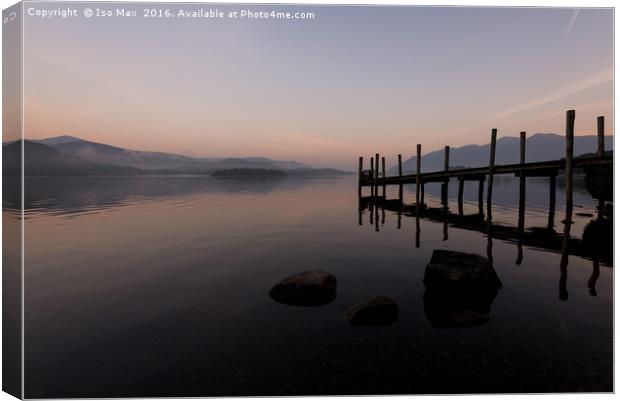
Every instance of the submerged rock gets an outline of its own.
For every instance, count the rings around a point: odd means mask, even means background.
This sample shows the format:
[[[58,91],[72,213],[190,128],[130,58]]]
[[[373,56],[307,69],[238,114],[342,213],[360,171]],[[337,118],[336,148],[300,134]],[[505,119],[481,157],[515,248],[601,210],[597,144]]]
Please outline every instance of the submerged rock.
[[[435,250],[425,272],[424,282],[426,289],[424,294],[425,312],[427,317],[436,328],[451,327],[468,327],[480,325],[489,320],[490,308],[502,284],[488,259],[479,255],[445,250]]]
[[[613,220],[609,219],[603,219],[599,220],[593,220],[585,226],[582,236],[582,245],[585,251],[591,255],[600,257],[607,263],[613,262],[614,241],[613,240]]]
[[[334,275],[321,271],[306,271],[289,276],[282,280],[272,288],[269,294],[271,298],[278,302],[291,305],[306,306],[317,306],[326,304],[332,301],[336,298],[336,289],[337,281]]]
[[[387,325],[398,320],[398,312],[399,308],[395,302],[389,298],[381,296],[379,296],[369,300],[369,301],[357,303],[351,306],[346,310],[345,315],[346,319],[353,325]]]

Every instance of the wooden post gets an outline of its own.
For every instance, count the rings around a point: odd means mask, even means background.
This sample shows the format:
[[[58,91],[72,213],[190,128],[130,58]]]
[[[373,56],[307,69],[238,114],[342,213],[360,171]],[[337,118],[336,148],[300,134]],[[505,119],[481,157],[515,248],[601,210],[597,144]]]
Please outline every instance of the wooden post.
[[[547,227],[548,231],[554,231],[555,204],[556,206],[556,175],[552,174],[549,178],[549,204],[548,223]]]
[[[520,132],[520,160],[521,168],[519,174],[519,202],[518,225],[517,236],[518,234],[517,247],[518,252],[517,255],[516,264],[521,265],[523,258],[523,249],[522,245],[524,228],[525,210],[525,201],[526,179],[525,173],[523,167],[525,161],[526,139],[526,132]]]
[[[421,182],[420,178],[421,162],[421,144],[417,144],[416,155],[416,216],[419,212],[420,202],[420,186]]]
[[[449,178],[442,184],[441,193],[441,199],[444,209],[447,209],[448,203],[448,186]],[[450,148],[449,146],[445,146],[444,151],[444,171],[448,172],[449,168],[449,160]]]
[[[376,167],[374,179],[375,183],[375,195],[377,198],[378,194],[378,189],[379,169],[379,155],[377,152],[375,155],[375,165]]]
[[[361,198],[362,192],[362,182],[363,162],[363,157],[359,157],[358,176],[358,198]]]
[[[484,176],[483,178],[479,180],[478,191],[478,214],[482,217],[484,213],[483,208],[483,204],[484,184]]]
[[[371,179],[373,179],[374,175],[374,159],[372,156],[370,159],[370,165]],[[373,181],[371,181],[371,197],[373,197],[375,196],[374,185]]]
[[[400,180],[402,176],[402,155],[400,154],[398,154],[398,166],[399,182],[400,182],[399,187],[399,200],[402,204],[403,194],[403,186],[402,181],[400,181]],[[400,221],[399,223],[399,229],[400,227]]]
[[[572,220],[573,202],[573,156],[574,132],[575,110],[568,110],[566,117],[566,149],[565,172],[565,185],[566,193],[565,197],[566,199],[565,224],[571,224]]]
[[[487,220],[490,224],[492,220],[492,198],[493,182],[493,178],[495,158],[496,143],[497,135],[497,129],[493,127],[492,131],[490,148],[489,165],[488,174],[487,199]]]
[[[605,148],[604,127],[604,116],[599,116],[597,119],[597,130],[598,142],[597,157],[604,157]],[[605,201],[602,198],[598,200],[598,205],[597,220],[602,220],[605,205]]]
[[[363,157],[359,157],[358,175],[359,177],[360,183],[362,179],[363,163]]]
[[[385,197],[386,193],[386,186],[385,182],[386,172],[385,161],[385,157],[383,157],[381,158],[382,162],[382,176],[384,184],[383,185],[383,197]]]
[[[463,214],[463,201],[464,183],[465,181],[463,176],[459,176],[461,177],[458,177],[459,182],[458,193],[458,212],[461,217]]]
[[[523,169],[523,166],[525,162],[526,140],[526,132],[520,132],[520,160],[521,168],[520,172],[519,199],[518,229],[519,236],[523,233],[524,228],[525,208],[525,200],[526,180],[525,173]]]
[[[597,119],[597,127],[598,145],[597,157],[602,157],[604,156],[605,148],[604,127],[604,116],[599,116]]]

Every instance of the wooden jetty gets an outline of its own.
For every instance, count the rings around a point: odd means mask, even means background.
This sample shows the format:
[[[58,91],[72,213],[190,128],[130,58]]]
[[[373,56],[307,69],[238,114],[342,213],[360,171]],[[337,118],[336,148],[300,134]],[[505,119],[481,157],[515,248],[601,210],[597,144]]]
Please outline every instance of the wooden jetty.
[[[520,132],[520,145],[519,164],[495,165],[497,129],[492,129],[488,166],[479,167],[449,169],[450,146],[444,148],[444,167],[441,171],[422,172],[421,143],[416,146],[416,169],[414,174],[403,174],[402,155],[398,154],[398,175],[386,176],[385,158],[381,158],[382,166],[379,174],[379,153],[371,161],[371,170],[364,170],[364,158],[359,157],[359,220],[362,225],[362,212],[368,208],[372,224],[376,225],[374,230],[379,231],[379,210],[385,221],[385,209],[398,213],[398,228],[400,228],[402,215],[416,217],[416,248],[420,243],[420,218],[444,222],[444,238],[447,239],[447,225],[486,233],[488,238],[488,252],[491,259],[492,238],[516,242],[519,250],[517,264],[521,263],[523,245],[562,252],[561,271],[566,270],[569,254],[594,258],[598,265],[599,251],[593,252],[590,246],[586,247],[578,240],[570,237],[573,209],[573,169],[583,169],[586,174],[586,186],[592,197],[599,200],[598,219],[604,227],[610,226],[609,219],[602,221],[605,201],[612,201],[613,173],[613,156],[604,152],[604,117],[597,117],[597,128],[598,145],[593,157],[574,158],[573,151],[575,111],[570,109],[566,114],[566,155],[563,159],[525,163],[527,138],[525,132]],[[492,223],[493,176],[506,174],[519,177],[519,215],[517,228]],[[525,205],[526,181],[527,177],[549,177],[549,216],[546,228],[525,231]],[[554,226],[556,202],[556,182],[561,170],[564,174],[565,184],[565,203],[564,228],[562,232],[556,232]],[[473,215],[463,215],[463,194],[466,181],[478,181],[478,213]],[[424,202],[424,185],[428,183],[441,183],[441,208],[428,208]],[[448,206],[448,186],[451,178],[458,179],[458,213],[450,212]],[[403,202],[403,188],[404,184],[416,184],[415,204],[408,205]],[[398,199],[387,199],[385,188],[390,185],[399,185]],[[486,217],[484,213],[484,187],[485,181],[487,185]],[[363,196],[363,187],[371,187],[371,196]],[[384,190],[379,196],[379,187]]]
[[[593,197],[600,200],[602,208],[604,200],[610,200],[611,176],[613,168],[613,156],[604,154],[604,117],[598,117],[598,146],[595,157],[574,158],[573,151],[575,110],[568,110],[566,120],[566,155],[564,159],[525,163],[526,139],[526,132],[520,132],[520,162],[515,164],[495,165],[495,154],[497,135],[497,129],[492,129],[488,166],[453,169],[449,169],[449,146],[445,146],[444,169],[440,171],[422,172],[422,160],[421,143],[416,146],[416,172],[412,174],[403,174],[402,165],[402,156],[398,154],[398,175],[386,176],[385,158],[382,158],[381,175],[379,171],[379,153],[375,154],[374,161],[371,157],[371,170],[364,170],[364,157],[359,157],[359,178],[358,193],[362,198],[362,188],[371,187],[371,196],[378,197],[380,186],[384,197],[386,185],[399,185],[399,199],[402,199],[402,185],[409,184],[416,184],[416,204],[418,208],[424,204],[424,185],[428,183],[442,183],[442,202],[447,209],[447,186],[451,178],[456,178],[459,184],[458,199],[459,211],[462,215],[463,196],[465,181],[478,181],[478,192],[479,214],[483,214],[483,203],[484,183],[487,182],[487,208],[486,218],[488,222],[492,222],[492,196],[494,176],[507,174],[519,177],[520,189],[519,204],[521,210],[524,206],[526,177],[549,177],[549,203],[550,215],[555,213],[556,178],[560,171],[564,171],[566,186],[566,212],[565,221],[570,222],[572,214],[573,172],[576,168],[584,169]]]

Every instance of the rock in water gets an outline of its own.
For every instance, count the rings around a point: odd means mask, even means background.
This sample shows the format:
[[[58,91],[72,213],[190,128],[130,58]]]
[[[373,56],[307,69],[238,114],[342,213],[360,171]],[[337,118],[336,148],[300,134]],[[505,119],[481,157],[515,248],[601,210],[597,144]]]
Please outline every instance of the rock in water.
[[[436,328],[451,327],[469,327],[482,324],[489,320],[490,308],[502,284],[489,260],[479,255],[443,250],[435,250],[425,271],[424,282],[426,289],[424,294],[425,312],[427,317]]]
[[[370,325],[374,326],[379,325],[387,325],[398,320],[398,312],[399,308],[395,302],[389,298],[381,296],[378,296],[368,301],[357,303],[351,306],[346,310],[345,317],[354,325]]]
[[[289,276],[284,279],[273,287],[269,294],[271,298],[278,302],[291,305],[304,306],[317,306],[326,304],[332,301],[336,298],[336,289],[337,281],[334,275],[321,271],[306,271]]]

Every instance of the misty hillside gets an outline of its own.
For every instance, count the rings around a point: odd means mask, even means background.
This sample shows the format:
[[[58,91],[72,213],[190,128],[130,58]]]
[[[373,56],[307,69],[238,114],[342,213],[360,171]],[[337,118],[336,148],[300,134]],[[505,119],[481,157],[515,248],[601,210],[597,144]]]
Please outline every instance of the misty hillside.
[[[24,176],[64,176],[87,175],[105,176],[122,175],[133,175],[140,174],[141,170],[131,167],[95,162],[64,154],[53,148],[43,144],[25,140],[24,143]],[[16,176],[20,175],[21,159],[21,142],[14,142],[3,146],[3,176]]]
[[[252,158],[202,159],[179,155],[164,153],[134,151],[98,143],[81,140],[73,137],[64,136],[35,141],[24,140],[25,176],[106,176],[129,175],[211,175],[215,172],[230,171],[272,171],[282,175],[297,177],[305,177],[339,175],[349,173],[333,169],[313,169],[293,161],[275,161],[265,158]],[[20,176],[21,160],[21,142],[16,141],[3,144],[3,176]]]
[[[565,137],[557,134],[536,134],[526,139],[526,162],[534,162],[565,158]],[[450,166],[479,167],[488,165],[490,144],[483,145],[468,145],[450,149]],[[519,163],[520,142],[518,137],[505,137],[497,139],[495,164],[510,164]],[[423,154],[421,166],[423,172],[443,170],[444,164],[444,149]],[[574,155],[577,156],[595,151],[597,147],[597,136],[574,136]],[[403,173],[415,173],[416,156],[403,160]],[[605,150],[613,150],[613,136],[605,136]],[[388,170],[391,175],[397,173],[397,167],[393,167]]]
[[[53,147],[62,153],[101,163],[107,163],[138,168],[145,170],[176,170],[188,173],[194,172],[199,173],[224,169],[240,168],[267,169],[281,169],[285,170],[308,167],[294,161],[278,161],[262,157],[240,158],[201,158],[169,153],[159,152],[138,151],[85,140],[70,136],[60,136],[35,141]]]

